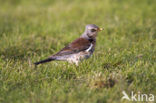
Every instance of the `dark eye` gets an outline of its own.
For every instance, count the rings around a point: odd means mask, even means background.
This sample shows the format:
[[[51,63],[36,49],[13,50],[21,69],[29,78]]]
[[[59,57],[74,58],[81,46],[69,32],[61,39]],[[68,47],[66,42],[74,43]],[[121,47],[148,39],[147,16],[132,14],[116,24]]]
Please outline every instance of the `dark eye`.
[[[96,30],[95,29],[91,29],[91,32],[95,32]]]

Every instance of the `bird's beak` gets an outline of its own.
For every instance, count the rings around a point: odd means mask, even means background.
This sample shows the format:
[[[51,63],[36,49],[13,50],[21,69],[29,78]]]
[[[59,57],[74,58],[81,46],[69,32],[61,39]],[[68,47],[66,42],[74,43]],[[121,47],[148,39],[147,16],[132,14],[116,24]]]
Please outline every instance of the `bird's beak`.
[[[104,28],[99,28],[98,31],[100,31],[104,30]]]

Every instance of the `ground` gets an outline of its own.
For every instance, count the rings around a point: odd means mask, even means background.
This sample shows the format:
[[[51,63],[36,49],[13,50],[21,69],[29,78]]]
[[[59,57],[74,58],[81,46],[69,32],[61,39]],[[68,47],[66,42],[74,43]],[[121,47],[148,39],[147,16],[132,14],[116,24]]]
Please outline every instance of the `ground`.
[[[11,0],[0,0],[0,102],[3,103],[131,103],[131,101],[121,99],[123,95],[121,91],[125,91],[129,96],[132,91],[138,94],[152,94],[156,96],[156,49],[156,0],[77,0]],[[101,27],[104,27],[105,30],[98,35],[96,48],[93,56],[87,60],[82,62],[79,66],[72,65],[65,62],[55,62],[48,63],[34,67],[33,63],[39,60],[44,59],[52,54],[56,53],[58,51],[73,40],[79,37],[84,30],[86,24],[95,24]]]

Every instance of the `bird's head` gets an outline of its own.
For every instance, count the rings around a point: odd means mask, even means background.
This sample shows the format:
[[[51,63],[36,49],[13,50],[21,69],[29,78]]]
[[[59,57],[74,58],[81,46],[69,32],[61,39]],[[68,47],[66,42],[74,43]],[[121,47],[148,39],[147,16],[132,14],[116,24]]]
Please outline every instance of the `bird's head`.
[[[97,36],[98,32],[103,30],[103,28],[100,28],[94,24],[89,24],[87,25],[86,26],[85,31],[83,35],[83,36],[91,38],[95,38]]]

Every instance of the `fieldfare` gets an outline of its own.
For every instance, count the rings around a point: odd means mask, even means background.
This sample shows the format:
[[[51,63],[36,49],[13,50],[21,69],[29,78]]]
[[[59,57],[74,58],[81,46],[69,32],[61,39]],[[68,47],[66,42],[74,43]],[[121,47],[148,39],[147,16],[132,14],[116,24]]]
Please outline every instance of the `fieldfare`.
[[[55,54],[44,60],[42,60],[33,64],[37,65],[43,63],[44,63],[56,60],[61,61],[68,61],[70,63],[76,63],[74,64],[78,65],[78,63],[84,59],[86,59],[90,57],[93,53],[95,48],[96,41],[96,37],[99,31],[103,30],[103,28],[100,28],[94,24],[88,24],[88,26],[87,24],[84,32],[79,38],[75,40],[71,43],[66,46],[61,50]]]

